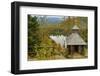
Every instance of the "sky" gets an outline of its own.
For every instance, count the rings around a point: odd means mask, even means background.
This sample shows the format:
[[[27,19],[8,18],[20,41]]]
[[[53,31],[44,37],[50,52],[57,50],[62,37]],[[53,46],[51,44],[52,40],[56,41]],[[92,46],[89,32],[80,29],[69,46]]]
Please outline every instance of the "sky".
[[[64,18],[64,16],[60,16],[54,15],[31,15],[32,17],[36,16],[40,16],[41,17],[46,16],[48,18],[60,18],[58,19],[62,18],[60,19]],[[67,15],[66,18],[68,17]]]

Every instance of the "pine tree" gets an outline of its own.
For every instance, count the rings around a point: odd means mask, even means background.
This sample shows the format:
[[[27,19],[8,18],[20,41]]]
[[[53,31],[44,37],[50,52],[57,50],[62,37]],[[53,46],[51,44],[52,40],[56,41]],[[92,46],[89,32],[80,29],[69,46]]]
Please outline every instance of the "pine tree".
[[[28,50],[29,52],[33,52],[36,53],[36,48],[34,47],[39,46],[40,42],[41,42],[39,36],[38,29],[39,31],[39,25],[37,21],[37,17],[36,16],[32,17],[31,15],[28,15]]]

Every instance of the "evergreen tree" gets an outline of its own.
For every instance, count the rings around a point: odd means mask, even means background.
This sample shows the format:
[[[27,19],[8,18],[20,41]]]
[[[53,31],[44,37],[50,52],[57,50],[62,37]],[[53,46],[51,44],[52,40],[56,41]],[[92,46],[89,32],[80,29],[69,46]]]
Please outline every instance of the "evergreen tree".
[[[39,29],[39,25],[37,21],[37,17],[36,16],[32,17],[31,15],[28,15],[28,50],[29,52],[33,52],[36,53],[36,48],[34,47],[39,46],[40,42],[41,42],[40,39],[38,31]]]

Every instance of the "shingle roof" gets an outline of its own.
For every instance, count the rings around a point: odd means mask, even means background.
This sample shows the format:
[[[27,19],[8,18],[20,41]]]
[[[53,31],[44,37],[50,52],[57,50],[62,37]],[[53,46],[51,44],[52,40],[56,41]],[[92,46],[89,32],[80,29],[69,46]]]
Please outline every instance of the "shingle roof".
[[[67,45],[86,45],[86,42],[80,37],[78,33],[72,33],[72,34],[68,36],[67,41]]]
[[[67,37],[67,45],[86,45],[86,43],[77,32],[73,32],[72,34]],[[77,29],[78,30],[80,28],[76,26],[78,25],[76,25],[71,29],[74,30],[72,29]]]

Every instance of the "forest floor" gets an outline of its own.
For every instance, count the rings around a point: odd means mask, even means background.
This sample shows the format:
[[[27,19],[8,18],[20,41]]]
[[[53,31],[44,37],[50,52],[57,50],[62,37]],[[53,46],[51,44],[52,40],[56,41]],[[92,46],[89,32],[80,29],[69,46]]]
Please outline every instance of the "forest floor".
[[[75,52],[72,56],[70,55],[68,56],[70,60],[71,59],[78,59],[87,58],[87,56],[84,56],[80,54]]]
[[[68,57],[67,58],[62,55],[56,55],[52,56],[48,59],[46,60],[51,60],[64,59],[80,59],[87,58],[87,56],[84,56],[76,52],[71,56],[72,55],[68,55]],[[40,59],[34,58],[28,58],[28,61],[36,61]],[[41,58],[41,60],[42,60],[42,59]]]

